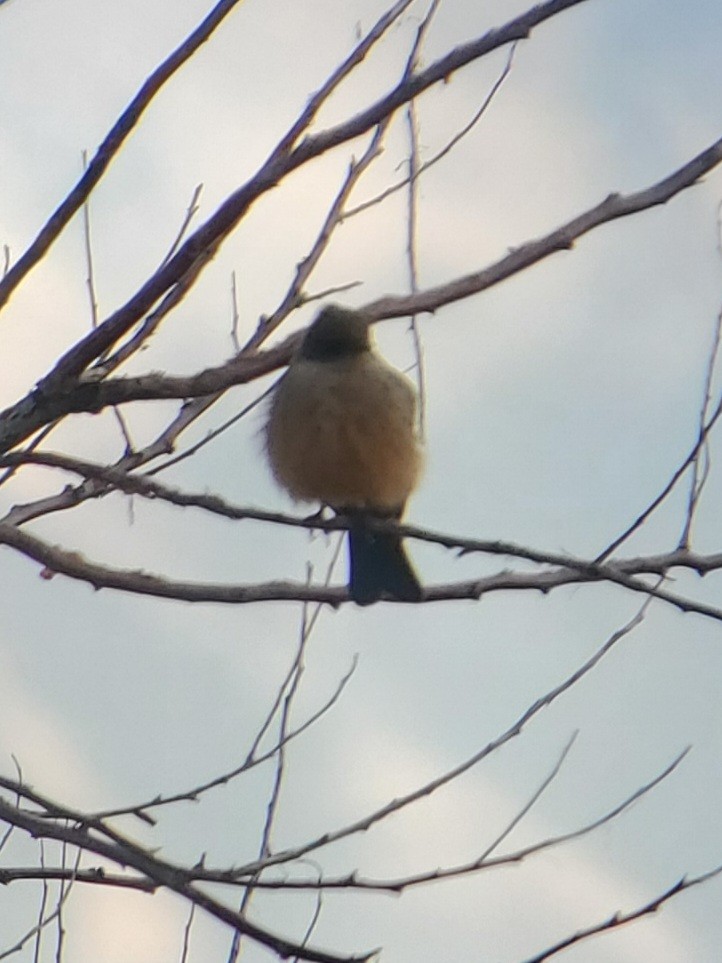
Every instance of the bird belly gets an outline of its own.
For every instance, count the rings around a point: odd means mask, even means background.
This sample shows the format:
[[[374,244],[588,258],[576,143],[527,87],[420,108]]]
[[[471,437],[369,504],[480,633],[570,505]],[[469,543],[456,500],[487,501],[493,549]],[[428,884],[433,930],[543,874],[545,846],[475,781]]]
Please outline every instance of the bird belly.
[[[338,508],[363,508],[392,513],[400,511],[416,483],[420,469],[421,458],[413,424],[414,404],[413,389],[394,370],[376,365],[359,372],[340,372],[338,377],[331,378],[321,369],[319,379],[309,378],[310,370],[303,371],[304,381],[284,386],[291,390],[279,392],[267,441],[275,477],[295,499],[317,500]]]

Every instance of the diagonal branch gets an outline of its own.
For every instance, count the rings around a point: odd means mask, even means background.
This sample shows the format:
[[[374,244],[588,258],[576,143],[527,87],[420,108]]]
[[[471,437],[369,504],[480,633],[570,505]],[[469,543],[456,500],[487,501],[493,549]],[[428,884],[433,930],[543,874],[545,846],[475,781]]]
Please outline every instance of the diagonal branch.
[[[460,45],[419,73],[404,79],[387,95],[349,120],[327,130],[306,137],[294,148],[294,143],[313,118],[319,107],[346,75],[365,55],[370,45],[362,41],[353,53],[322,89],[322,97],[312,98],[311,105],[292,126],[254,176],[229,196],[209,219],[191,235],[171,259],[148,280],[129,301],[62,356],[55,367],[39,384],[40,393],[52,395],[60,389],[67,389],[68,383],[127,332],[148,310],[202,258],[206,259],[212,256],[256,200],[272,189],[289,174],[333,148],[358,137],[375,127],[398,108],[429,88],[447,79],[451,73],[499,48],[528,36],[533,28],[563,11],[587,0],[547,0],[507,23],[466,44]],[[400,0],[377,25],[379,37],[411,0]]]
[[[365,307],[366,312],[375,320],[426,311],[431,312],[442,306],[475,294],[523,270],[557,252],[571,249],[577,239],[601,225],[664,204],[677,194],[695,184],[706,174],[722,162],[722,137],[709,147],[662,180],[640,191],[628,194],[611,193],[604,201],[570,220],[549,234],[511,250],[505,257],[484,269],[427,290],[411,297],[387,296]]]
[[[298,945],[248,921],[235,911],[191,883],[188,872],[95,821],[88,822],[83,813],[74,811],[51,801],[34,791],[30,791],[16,783],[13,788],[43,807],[45,813],[30,812],[0,798],[0,820],[18,828],[37,839],[55,839],[73,846],[84,852],[91,852],[136,871],[159,886],[169,889],[218,920],[270,949],[282,959],[294,954],[313,963],[367,963],[373,954],[369,953],[362,956],[346,957]],[[106,832],[111,838],[103,838],[98,832]],[[55,821],[58,816],[62,816],[62,822]]]
[[[516,49],[516,42],[511,46],[507,60],[502,70],[481,104],[469,121],[449,139],[447,143],[432,156],[419,164],[415,177],[420,178],[423,174],[449,154],[457,144],[473,130],[492,103],[511,71]],[[348,220],[381,203],[391,196],[408,185],[409,179],[408,175],[381,191],[373,197],[356,205],[344,214],[344,220]]]
[[[271,350],[242,354],[220,366],[209,368],[188,377],[174,377],[153,373],[133,378],[117,378],[104,381],[91,379],[71,384],[63,380],[82,353],[88,363],[96,353],[94,347],[86,358],[83,353],[97,334],[104,339],[104,333],[127,308],[123,308],[68,353],[53,373],[32,393],[0,414],[0,450],[7,451],[48,423],[72,412],[96,412],[106,407],[138,400],[190,398],[209,395],[235,385],[243,384],[270,373],[287,363],[302,333],[297,333]],[[409,295],[386,296],[360,309],[373,320],[434,311],[441,306],[479,293],[559,251],[571,249],[578,238],[604,224],[663,204],[685,189],[693,185],[722,161],[722,143],[721,139],[664,179],[640,191],[625,195],[611,194],[607,199],[541,238],[524,244],[490,266],[442,285]]]
[[[300,846],[278,853],[266,860],[263,867],[252,865],[239,868],[238,874],[251,874],[262,868],[294,860],[337,841],[362,832],[393,814],[432,794],[470,770],[507,743],[516,738],[537,715],[594,669],[599,662],[624,638],[632,632],[643,620],[648,605],[646,601],[626,624],[609,636],[596,652],[583,664],[556,686],[537,699],[502,733],[479,750],[448,771],[403,796],[397,798],[354,823],[334,832],[329,832],[318,838]]]
[[[150,800],[93,814],[94,819],[104,819],[126,815],[134,815],[151,824],[155,824],[155,819],[149,815],[149,811],[183,801],[198,801],[200,796],[215,788],[225,785],[259,765],[271,759],[324,716],[338,701],[356,669],[358,658],[354,658],[349,669],[340,680],[331,696],[301,723],[280,737],[270,749],[259,751],[259,744],[271,721],[270,712],[267,719],[243,762],[232,770],[226,772],[188,790],[166,795],[158,795]],[[290,676],[279,691],[279,696],[284,695],[290,680]],[[276,714],[280,699],[272,708],[272,715]]]
[[[311,99],[298,118],[283,136],[256,174],[245,184],[230,195],[212,216],[187,239],[178,250],[136,293],[129,301],[101,324],[94,332],[82,339],[60,359],[50,374],[40,383],[39,388],[46,393],[77,377],[90,363],[107,350],[137,322],[168,291],[196,267],[200,258],[206,264],[256,200],[273,188],[291,172],[331,148],[318,137],[308,138],[303,143],[317,142],[316,148],[302,154],[292,150],[294,144],[311,123],[321,107],[342,82],[365,57],[369,51],[413,0],[398,0],[378,21]],[[364,133],[385,118],[383,112],[376,122],[370,123],[344,140]],[[554,5],[570,5],[584,0],[555,0]]]
[[[683,877],[666,891],[643,906],[627,913],[618,912],[604,922],[586,928],[548,948],[542,952],[528,959],[524,963],[541,963],[564,950],[592,937],[626,925],[647,916],[655,913],[666,903],[679,894],[693,887],[704,883],[722,873],[722,865],[712,870],[694,877]]]
[[[576,829],[547,838],[497,857],[489,857],[488,850],[476,859],[459,865],[435,869],[395,879],[377,879],[364,877],[357,873],[335,877],[325,877],[318,880],[302,879],[298,880],[278,879],[262,881],[257,885],[271,889],[296,889],[300,890],[353,889],[379,891],[397,893],[432,882],[476,874],[482,871],[507,866],[516,865],[539,853],[585,836],[616,819],[670,776],[678,767],[690,751],[688,747],[679,754],[659,773],[601,815]],[[227,882],[230,874],[215,870],[204,870],[202,879],[217,882]],[[233,872],[231,876],[238,878],[246,870],[242,868]],[[545,780],[541,790],[549,783]]]
[[[0,282],[0,309],[6,303],[14,291],[44,256],[65,227],[85,202],[130,134],[137,125],[146,109],[164,85],[193,55],[241,0],[220,0],[202,22],[148,78],[106,136],[81,178],[51,216],[30,246],[13,266],[9,268]]]

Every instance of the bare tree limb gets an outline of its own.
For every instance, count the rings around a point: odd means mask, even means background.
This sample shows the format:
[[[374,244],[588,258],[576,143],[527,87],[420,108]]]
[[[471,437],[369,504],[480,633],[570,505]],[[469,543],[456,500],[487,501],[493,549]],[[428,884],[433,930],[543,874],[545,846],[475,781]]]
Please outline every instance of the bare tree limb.
[[[600,816],[576,829],[537,842],[500,856],[490,857],[488,848],[480,857],[459,865],[431,870],[395,879],[376,879],[364,877],[357,873],[336,877],[324,877],[319,880],[303,879],[273,879],[260,881],[257,885],[271,889],[310,890],[356,889],[397,893],[425,884],[479,873],[483,871],[518,864],[532,856],[585,836],[613,821],[660,784],[676,770],[689,751],[689,747],[684,750],[662,771]],[[223,870],[203,870],[203,878],[215,882],[227,882],[228,875]],[[557,766],[541,787],[541,792],[559,771]],[[231,875],[238,879],[243,872],[243,868],[233,871]],[[533,799],[538,798],[538,791]]]
[[[328,150],[333,144],[325,143],[321,135],[306,138],[300,148],[292,149],[295,143],[312,122],[321,107],[342,82],[363,60],[370,50],[414,0],[398,0],[395,4],[383,15],[310,100],[297,119],[283,136],[259,170],[247,183],[232,193],[213,215],[184,242],[179,249],[139,290],[129,301],[66,353],[38,386],[42,393],[51,394],[62,385],[72,381],[98,357],[102,355],[137,323],[143,315],[190,272],[196,272],[199,260],[206,264],[254,202],[294,170]],[[377,120],[341,139],[345,141],[361,135],[385,118],[387,112],[381,111]],[[548,6],[563,8],[585,0],[551,0]],[[317,147],[308,150],[308,143],[315,143]],[[554,14],[549,11],[540,21]]]
[[[390,296],[382,298],[365,307],[365,311],[376,320],[418,312],[432,312],[442,306],[478,293],[557,252],[571,249],[575,241],[598,226],[666,203],[677,194],[695,184],[706,174],[722,162],[722,137],[708,148],[660,181],[640,191],[624,195],[616,193],[611,194],[601,203],[577,216],[544,237],[513,249],[503,258],[489,267],[420,293],[414,297]]]
[[[13,292],[44,256],[68,223],[86,201],[129,135],[137,125],[146,109],[163,86],[211,35],[225,18],[238,4],[240,0],[220,0],[202,22],[188,37],[148,78],[107,135],[92,160],[75,186],[54,212],[27,250],[6,272],[0,283],[0,309],[6,303]]]
[[[668,482],[659,493],[645,508],[629,526],[617,537],[596,557],[595,562],[605,562],[635,532],[638,531],[655,510],[667,497],[675,487],[688,468],[693,465],[706,443],[710,432],[722,414],[722,397],[708,422],[702,426],[694,445],[684,460],[674,472]]]
[[[464,552],[479,551],[497,554],[509,554],[557,567],[539,573],[501,571],[497,574],[469,581],[425,588],[425,602],[464,599],[478,599],[493,591],[534,589],[545,593],[562,585],[590,582],[612,582],[636,592],[662,600],[685,612],[694,612],[722,622],[722,609],[671,592],[637,579],[641,575],[665,575],[669,569],[677,567],[695,571],[699,576],[722,568],[722,553],[704,555],[680,549],[664,554],[600,563],[555,553],[539,552],[500,542],[477,541],[436,534],[415,527],[383,522],[378,527],[398,530],[401,534],[452,547],[462,548]],[[53,546],[5,521],[0,523],[0,543],[10,546],[43,565],[45,577],[61,574],[86,582],[97,588],[111,588],[138,594],[196,602],[248,603],[262,601],[315,601],[336,607],[348,600],[347,590],[278,581],[253,585],[241,585],[179,581],[141,571],[114,568],[89,560],[79,553]],[[349,523],[342,518],[323,520],[299,519],[258,510],[226,508],[216,496],[186,496],[231,516],[250,517],[302,527],[345,530]]]
[[[161,888],[155,882],[144,877],[125,874],[107,872],[103,867],[97,867],[79,870],[75,873],[67,867],[32,867],[0,867],[0,885],[4,886],[16,882],[24,882],[42,880],[67,882],[73,880],[77,882],[124,889],[130,889],[143,892],[152,893]]]
[[[286,756],[285,749],[289,734],[289,725],[291,709],[305,669],[305,655],[313,625],[309,626],[308,609],[304,604],[302,611],[298,647],[289,673],[274,705],[274,715],[278,714],[278,740],[279,748],[276,754],[274,776],[267,803],[265,818],[258,850],[258,860],[261,861],[271,854],[271,839],[279,808],[281,790],[285,775]],[[244,891],[238,912],[245,918],[248,914],[254,892],[254,883],[258,880],[255,876]],[[228,963],[236,963],[241,953],[242,935],[235,932],[228,957]],[[310,581],[311,571],[306,580]]]
[[[458,143],[474,128],[485,113],[503,85],[511,70],[518,42],[514,42],[511,46],[506,63],[481,105],[469,121],[439,150],[431,157],[421,163],[416,173],[417,178],[421,177],[424,173],[449,154]],[[360,203],[346,212],[343,217],[345,221],[381,203],[394,194],[408,185],[410,177],[406,176],[368,200]]]
[[[690,547],[692,526],[701,496],[708,479],[711,465],[707,426],[712,400],[712,385],[718,360],[722,335],[722,307],[717,312],[712,343],[709,353],[703,391],[703,397],[699,417],[698,438],[705,441],[694,457],[692,476],[690,482],[687,511],[683,529],[679,543],[679,547]],[[722,204],[718,204],[717,213],[717,254],[722,258]]]
[[[107,825],[94,821],[88,822],[83,814],[51,801],[34,791],[19,786],[19,792],[45,808],[45,816],[20,808],[0,799],[0,820],[17,827],[36,838],[64,841],[84,852],[92,852],[125,867],[135,870],[158,885],[169,889],[223,923],[246,934],[255,941],[267,947],[282,958],[297,954],[301,959],[317,963],[366,963],[372,958],[373,952],[359,956],[341,956],[309,947],[302,947],[246,920],[235,911],[200,889],[190,881],[185,870],[159,857],[110,829]],[[62,815],[62,821],[46,817]]]
[[[97,412],[108,406],[138,400],[199,397],[216,393],[234,385],[243,384],[269,373],[288,363],[302,331],[271,350],[239,355],[223,365],[209,368],[188,377],[175,377],[152,373],[133,378],[117,378],[104,381],[91,378],[70,383],[66,379],[73,376],[65,367],[76,349],[72,349],[53,374],[43,381],[35,391],[0,414],[0,451],[8,450],[48,423],[73,412]],[[413,295],[384,297],[362,308],[373,320],[434,311],[441,306],[477,294],[561,250],[569,250],[577,239],[600,225],[665,203],[681,191],[691,186],[722,161],[722,138],[670,175],[642,191],[626,195],[615,194],[538,240],[526,243],[487,268]],[[79,349],[112,322],[114,315],[79,344]],[[89,364],[97,353],[94,347],[86,360]]]
[[[640,908],[626,913],[618,912],[605,921],[580,931],[573,935],[525,961],[525,963],[541,963],[568,948],[592,937],[621,927],[644,917],[655,913],[667,902],[686,890],[706,882],[722,873],[722,865],[708,872],[695,877],[683,877],[669,889]]]
[[[277,711],[279,703],[274,703],[266,721],[261,727],[244,761],[233,769],[196,786],[191,789],[167,795],[158,795],[152,799],[131,805],[102,811],[92,814],[94,819],[103,820],[124,815],[134,815],[153,825],[156,820],[147,814],[152,810],[184,801],[195,802],[208,791],[227,784],[241,775],[276,756],[280,750],[288,745],[325,715],[338,701],[356,669],[358,659],[354,658],[349,669],[340,680],[330,697],[304,721],[281,737],[268,750],[260,751],[260,742]],[[284,682],[279,692],[282,696],[289,682]]]
[[[263,868],[253,864],[238,869],[237,873],[247,875],[272,865],[290,862],[337,841],[365,831],[375,824],[411,805],[418,800],[428,796],[473,768],[501,747],[518,736],[535,717],[594,669],[599,662],[624,638],[642,622],[649,603],[646,601],[632,618],[622,627],[609,636],[602,646],[584,663],[560,683],[539,698],[531,705],[502,733],[479,750],[441,775],[401,797],[395,799],[352,824],[334,832],[329,832],[316,839],[278,854],[266,861]]]
[[[16,943],[0,953],[0,960],[6,959],[18,952],[32,939],[36,939],[36,950],[39,945],[37,941],[42,931],[60,915],[62,908],[70,894],[76,871],[69,871],[69,876],[63,877],[69,883],[54,909],[45,916],[45,901],[41,902],[41,912],[37,923],[19,939]],[[79,861],[81,855],[79,850],[77,860]]]
[[[242,351],[251,351],[257,349],[280,325],[292,311],[306,300],[304,289],[309,278],[327,249],[334,232],[342,220],[345,205],[354,188],[372,163],[380,155],[384,136],[388,127],[389,118],[377,127],[366,149],[359,160],[352,160],[343,182],[329,209],[319,232],[309,252],[297,266],[294,277],[281,302],[271,315],[263,317],[253,335],[243,347]]]

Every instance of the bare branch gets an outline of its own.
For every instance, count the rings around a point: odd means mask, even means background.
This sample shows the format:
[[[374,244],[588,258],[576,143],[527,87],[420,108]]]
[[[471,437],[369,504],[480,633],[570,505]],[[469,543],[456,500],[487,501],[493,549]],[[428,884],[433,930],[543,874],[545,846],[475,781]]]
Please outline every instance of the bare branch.
[[[373,953],[356,956],[341,956],[308,947],[302,947],[246,920],[233,910],[192,884],[187,871],[161,858],[97,821],[90,820],[83,814],[56,803],[25,787],[0,778],[0,783],[11,788],[42,807],[46,813],[34,813],[10,804],[0,798],[0,820],[17,827],[39,839],[56,839],[77,847],[79,852],[92,852],[120,865],[135,870],[156,883],[174,892],[218,920],[270,949],[282,958],[297,954],[301,959],[317,963],[365,963],[372,958]]]
[[[622,801],[597,818],[572,831],[556,835],[503,855],[489,858],[488,850],[476,859],[456,866],[435,869],[395,879],[377,879],[362,877],[358,873],[337,877],[328,877],[317,880],[265,880],[259,883],[259,888],[300,890],[355,889],[398,893],[428,883],[475,874],[485,870],[518,864],[532,856],[563,844],[583,837],[614,820],[657,786],[675,771],[689,751],[689,746],[679,754],[663,771],[635,790]],[[207,870],[203,878],[224,883],[228,875],[221,871]],[[237,877],[244,869],[239,869],[232,874]],[[558,771],[557,765],[550,778],[555,776]],[[546,779],[542,791],[549,784]]]
[[[336,228],[342,221],[344,207],[355,186],[368,168],[380,154],[388,122],[384,122],[378,126],[360,160],[351,163],[342,185],[333,201],[315,241],[308,255],[297,265],[295,275],[287,292],[279,305],[271,315],[262,318],[255,333],[244,346],[243,351],[255,350],[277,329],[290,312],[305,302],[304,287],[328,246]]]
[[[693,447],[684,460],[675,471],[668,482],[656,497],[624,531],[596,557],[595,562],[605,562],[633,533],[637,531],[667,497],[687,470],[694,462],[703,448],[712,429],[722,414],[722,397],[713,414],[702,428]]]
[[[231,310],[232,314],[231,325],[231,339],[235,353],[238,354],[241,349],[238,333],[240,318],[238,306],[238,301],[236,275],[235,269],[231,275]]]
[[[80,869],[76,872],[66,867],[49,867],[0,867],[0,885],[4,886],[18,881],[22,882],[44,880],[66,882],[72,881],[124,889],[129,889],[151,893],[155,892],[159,887],[155,882],[144,877],[127,874],[113,874],[100,867],[85,869]]]
[[[563,749],[554,766],[527,802],[501,832],[485,850],[479,858],[478,863],[483,864],[520,823],[531,810],[554,780],[560,771],[578,735],[578,729],[572,735]]]
[[[301,331],[273,349],[241,355],[220,366],[209,368],[188,377],[173,377],[152,373],[133,378],[117,378],[104,381],[90,378],[69,384],[65,379],[72,375],[66,368],[76,356],[73,348],[50,377],[45,379],[33,393],[0,414],[0,450],[8,450],[49,422],[73,412],[97,412],[107,406],[146,399],[190,398],[214,394],[231,386],[246,383],[287,364],[294,348],[302,335]],[[554,253],[571,248],[575,240],[601,225],[664,203],[681,191],[691,186],[722,161],[722,138],[663,180],[641,191],[626,195],[612,194],[607,199],[538,240],[526,243],[485,269],[413,295],[385,297],[361,308],[374,320],[437,310],[440,306],[477,294]],[[110,330],[126,309],[122,309],[77,346],[85,359],[85,346],[97,334]],[[97,353],[94,347],[85,361],[90,362]],[[175,256],[180,257],[190,241]],[[204,248],[203,259],[211,256]]]
[[[38,912],[38,922],[35,928],[35,941],[33,959],[33,963],[38,963],[42,940],[42,932],[46,924],[44,920],[49,892],[47,880],[42,879],[41,896]],[[40,848],[40,862],[41,870],[45,866],[45,845],[42,839],[39,844]]]
[[[71,885],[68,885],[58,901],[54,909],[48,914],[44,916],[44,900],[42,904],[41,913],[37,923],[19,939],[16,943],[0,953],[0,960],[8,958],[21,950],[31,939],[36,939],[36,949],[39,945],[37,939],[44,929],[58,917],[71,892]],[[76,867],[67,878],[69,884],[73,882],[81,854],[79,850],[76,862]],[[0,801],[0,807],[4,802]]]
[[[128,302],[107,319],[93,332],[80,341],[65,354],[38,387],[45,394],[53,394],[54,390],[74,379],[132,328],[153,305],[191,272],[197,275],[256,200],[272,188],[288,174],[332,147],[319,139],[320,135],[304,140],[302,148],[312,140],[319,143],[316,149],[293,150],[293,145],[309,126],[323,104],[346,77],[360,64],[367,54],[413,0],[398,0],[387,13],[383,15],[311,99],[298,118],[280,140],[260,169],[247,183],[230,195],[214,214],[186,240],[174,256],[153,275]],[[383,111],[377,121],[344,138],[348,140],[367,131],[383,120],[386,115]],[[584,0],[553,0],[552,5],[565,7]]]
[[[279,747],[276,757],[274,777],[266,808],[266,814],[258,850],[258,861],[265,859],[271,853],[271,836],[276,820],[285,772],[285,744],[289,734],[289,720],[291,709],[305,669],[304,665],[306,649],[312,629],[307,620],[308,610],[304,604],[302,611],[298,647],[289,673],[274,705],[273,715],[278,714]],[[257,877],[253,878],[244,892],[239,909],[240,914],[246,918],[249,911],[254,892],[254,887]],[[236,963],[241,953],[241,934],[235,932],[228,958],[228,963]],[[310,570],[306,581],[310,581]]]
[[[407,209],[407,224],[406,253],[409,281],[409,289],[412,296],[419,292],[417,250],[418,186],[419,164],[418,122],[416,112],[415,101],[411,100],[407,106],[406,115],[409,143]],[[419,437],[423,443],[425,431],[425,383],[422,344],[416,315],[412,314],[410,320],[412,336],[416,358],[415,368],[418,392],[418,425]],[[414,44],[407,63],[407,74],[411,75],[415,71],[423,41],[439,5],[439,0],[432,0],[426,15],[418,28]]]
[[[499,91],[510,72],[517,47],[517,41],[511,45],[507,60],[503,69],[479,108],[468,122],[434,155],[420,164],[416,173],[417,179],[451,152],[456,145],[474,128],[485,113]],[[344,214],[345,221],[383,202],[390,196],[407,186],[410,178],[407,176],[388,187],[375,196],[355,206]]]
[[[580,931],[529,959],[524,963],[541,963],[568,948],[592,937],[618,928],[657,912],[665,903],[686,890],[706,882],[722,873],[722,865],[708,872],[695,877],[689,878],[685,876],[665,892],[640,908],[626,913],[617,912],[607,920],[601,923]]]
[[[165,265],[175,253],[187,232],[193,219],[200,209],[199,202],[203,188],[203,184],[199,183],[194,189],[192,196],[187,208],[182,222],[177,234],[172,243],[167,254],[161,262],[161,266]]]
[[[632,619],[611,635],[599,649],[582,665],[560,683],[538,699],[504,732],[461,763],[440,776],[407,794],[398,798],[354,823],[334,832],[329,832],[313,841],[277,854],[266,860],[263,866],[253,864],[238,869],[237,875],[253,874],[259,869],[296,860],[312,852],[344,838],[366,831],[373,825],[419,800],[432,794],[474,767],[498,749],[518,736],[538,714],[589,673],[619,641],[628,635],[643,619],[649,602],[645,602]]]
[[[489,267],[420,293],[414,297],[388,296],[366,306],[364,310],[375,319],[396,317],[416,312],[432,312],[442,306],[478,293],[560,251],[569,250],[580,237],[601,225],[664,204],[677,194],[695,184],[707,173],[722,162],[722,137],[716,142],[664,179],[642,190],[625,195],[613,193],[599,204],[579,215],[546,236],[513,249],[503,258]]]
[[[347,590],[278,581],[245,586],[241,585],[177,581],[139,571],[113,568],[85,558],[82,554],[52,546],[27,532],[5,522],[0,524],[0,543],[11,546],[44,566],[44,577],[49,578],[58,573],[86,582],[97,588],[111,588],[138,594],[196,602],[218,602],[228,604],[242,604],[261,601],[314,601],[336,607],[349,600]],[[504,571],[476,580],[426,588],[424,598],[426,602],[479,598],[493,591],[534,589],[545,593],[562,585],[590,582],[612,582],[639,593],[662,600],[685,612],[694,612],[722,622],[722,609],[684,597],[637,579],[639,575],[665,575],[670,568],[681,567],[703,574],[722,568],[722,554],[702,555],[681,549],[665,554],[617,561],[613,564],[582,560],[569,556],[540,553],[519,549],[518,556],[546,562],[558,561],[560,566],[540,573]],[[396,528],[400,533],[440,543],[464,545],[464,551],[506,551],[510,547],[498,542],[473,542],[467,539],[452,539],[448,536],[432,536],[411,526],[394,526],[390,523],[379,523],[379,528]],[[340,517],[326,522],[295,519],[289,523],[295,526],[346,529],[349,523]],[[267,513],[265,520],[287,522],[283,516]]]
[[[84,247],[87,274],[86,279],[91,316],[91,326],[94,330],[98,325],[98,306],[95,286],[94,269],[92,250],[90,217],[89,200],[87,196],[82,206]],[[87,151],[83,149],[82,156],[83,172],[86,173],[88,168]]]
[[[722,333],[722,307],[717,313],[712,344],[710,348],[704,384],[702,401],[699,417],[698,438],[704,438],[704,444],[694,457],[686,517],[678,547],[690,547],[691,531],[695,514],[709,474],[710,466],[709,446],[707,442],[708,433],[706,426],[712,401],[712,384],[718,358]],[[722,223],[720,219],[722,206],[718,205],[717,227],[718,231],[718,254],[722,255]]]
[[[262,343],[282,322],[294,307],[333,293],[328,291],[316,296],[306,294],[303,288],[327,247],[335,228],[341,219],[344,205],[354,186],[380,150],[383,128],[379,127],[362,159],[357,163],[352,163],[346,179],[332,205],[311,250],[298,266],[290,288],[277,309],[268,317],[264,317],[246,347]],[[144,464],[171,449],[181,433],[213,406],[224,392],[220,391],[213,395],[206,396],[185,404],[180,414],[156,440],[139,453],[133,465]],[[269,392],[264,392],[259,398],[209,433],[205,437],[185,451],[158,467],[156,471],[164,470],[171,465],[193,456],[198,450],[213,441],[244,416],[266,397]],[[237,335],[239,321],[236,288],[236,274],[232,274],[232,323],[231,338],[237,355],[241,350]],[[156,310],[129,343],[133,350],[148,337],[160,319]],[[358,281],[331,289],[334,293],[354,287]],[[121,357],[122,351],[115,354],[113,359],[124,360],[128,352]],[[186,288],[193,283],[194,277],[188,276]],[[168,302],[166,313],[175,305]]]
[[[94,813],[92,818],[99,820],[126,815],[134,815],[152,824],[156,821],[147,814],[152,810],[182,801],[196,801],[209,790],[225,785],[251,769],[271,759],[294,740],[318,721],[337,703],[356,669],[359,660],[355,657],[346,673],[342,676],[330,697],[302,723],[288,732],[268,749],[260,752],[260,744],[278,710],[281,698],[289,683],[293,670],[292,666],[286,679],[279,688],[278,697],[272,706],[265,721],[260,728],[244,761],[237,767],[189,790],[167,795],[159,795],[152,799],[139,803]]]
[[[6,303],[13,292],[43,257],[68,223],[86,201],[129,135],[138,123],[146,109],[162,87],[211,35],[214,31],[239,2],[239,0],[220,0],[202,22],[189,36],[148,78],[107,135],[92,160],[75,186],[54,212],[25,252],[5,274],[0,283],[0,309]]]
[[[187,963],[189,955],[190,943],[190,936],[195,916],[195,904],[191,904],[187,920],[184,928],[183,945],[181,955],[180,963]]]

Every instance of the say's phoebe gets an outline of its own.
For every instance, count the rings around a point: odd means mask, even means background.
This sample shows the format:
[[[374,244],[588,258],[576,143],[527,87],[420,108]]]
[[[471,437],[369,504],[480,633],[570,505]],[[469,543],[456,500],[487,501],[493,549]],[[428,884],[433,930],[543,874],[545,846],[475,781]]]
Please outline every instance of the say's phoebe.
[[[318,501],[349,519],[350,596],[361,606],[375,602],[384,595],[397,600],[419,601],[423,592],[397,533],[377,531],[366,523],[368,519],[399,519],[420,475],[422,458],[416,431],[416,393],[409,379],[390,365],[372,348],[368,320],[362,313],[335,306],[325,307],[314,321],[273,394],[266,434],[267,453],[275,479],[297,500]]]

